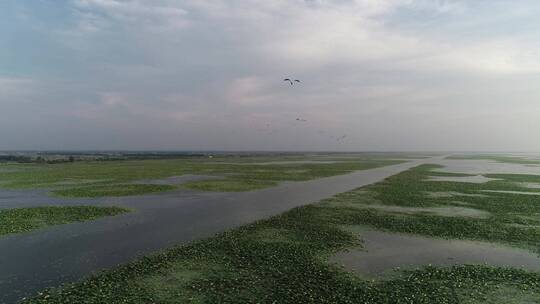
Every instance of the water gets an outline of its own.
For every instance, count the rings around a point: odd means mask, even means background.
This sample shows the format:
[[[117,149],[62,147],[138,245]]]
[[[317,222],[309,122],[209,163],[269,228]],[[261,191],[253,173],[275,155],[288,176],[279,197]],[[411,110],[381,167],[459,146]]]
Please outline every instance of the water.
[[[0,208],[57,205],[112,205],[133,208],[135,212],[88,222],[57,226],[23,234],[0,237],[0,303],[12,303],[25,296],[29,296],[44,288],[79,279],[98,270],[109,268],[132,260],[138,256],[178,244],[182,244],[251,222],[278,214],[291,208],[311,203],[362,186],[373,183],[422,163],[434,163],[446,165],[441,171],[474,174],[499,173],[540,174],[540,168],[516,164],[508,164],[479,160],[451,160],[432,158],[412,161],[408,163],[362,171],[344,175],[303,182],[285,182],[276,187],[244,193],[207,193],[184,190],[143,196],[73,199],[48,197],[45,190],[0,190]],[[522,267],[531,270],[540,270],[540,261],[536,255],[525,250],[486,243],[465,241],[451,241],[375,231],[363,231],[362,236],[366,241],[367,252],[357,249],[336,254],[332,260],[366,276],[374,276],[398,266],[447,265],[466,263],[487,263],[491,265]],[[490,215],[477,209],[454,207],[414,209],[445,216],[467,216],[484,217]],[[204,176],[180,176],[159,180],[147,180],[138,182],[176,184],[208,178]],[[444,194],[459,196],[463,194],[449,192]],[[393,210],[397,212],[410,212],[406,210]]]
[[[540,166],[534,166],[510,163],[504,163],[487,160],[463,160],[441,159],[433,163],[444,166],[444,168],[435,170],[438,171],[456,173],[476,174],[478,175],[494,173],[507,174],[525,174],[540,175]]]
[[[529,251],[485,242],[434,239],[418,236],[384,232],[364,229],[359,233],[364,241],[364,249],[355,249],[338,253],[332,257],[331,261],[343,265],[350,270],[367,277],[377,276],[398,267],[416,267],[430,264],[444,266],[459,264],[486,264],[496,266],[506,266],[517,267],[540,272],[540,258],[535,254]],[[440,159],[435,161],[431,159],[429,163],[439,164],[445,166],[437,171],[457,173],[476,174],[476,176],[468,177],[433,177],[433,180],[442,181],[473,182],[482,183],[493,179],[485,178],[482,174],[496,173],[515,174],[540,174],[540,167],[518,164],[501,163],[487,160],[460,160]],[[448,217],[457,212],[456,216],[472,216],[485,217],[490,213],[481,214],[484,211],[468,208],[448,210],[439,210]],[[468,195],[456,192],[428,192],[427,195],[441,197]],[[395,209],[398,206],[390,206],[395,210],[386,211],[409,212],[424,211],[438,213],[433,210],[429,211],[424,208],[408,208],[401,210]],[[487,192],[521,194],[536,195],[540,193],[513,191],[499,191],[495,190]],[[481,212],[477,215],[475,211]]]
[[[224,164],[245,165],[282,165],[293,164],[291,165],[298,164],[330,164],[343,162],[348,160],[345,159],[343,160],[301,160],[279,161],[268,161],[260,162],[262,161],[254,162],[222,162],[219,164]]]
[[[519,185],[520,185],[527,188],[536,189],[540,189],[540,184],[538,183],[519,183]]]
[[[364,242],[364,248],[340,252],[331,257],[330,261],[342,265],[347,269],[365,277],[377,277],[398,267],[403,268],[417,267],[427,265],[448,266],[460,264],[485,264],[493,266],[505,266],[521,268],[532,271],[540,271],[540,258],[535,254],[526,250],[484,242],[436,239],[412,235],[398,234],[366,229],[360,231],[359,236]]]
[[[499,180],[501,179],[489,178],[485,177],[481,175],[477,175],[473,176],[466,176],[462,177],[452,176],[431,176],[425,181],[447,181],[454,182],[473,183],[483,183],[494,180]]]
[[[186,174],[186,175],[177,176],[173,176],[161,179],[146,179],[133,182],[139,184],[146,184],[167,185],[179,185],[184,183],[198,181],[216,179],[222,178],[223,177],[203,175]]]
[[[453,191],[447,191],[445,192],[425,192],[428,197],[433,198],[443,198],[458,197],[462,196],[463,197],[488,197],[488,195],[478,194],[464,193]]]
[[[471,208],[454,206],[436,207],[405,207],[394,205],[381,205],[375,204],[365,205],[355,204],[354,206],[357,208],[369,208],[391,212],[411,214],[420,213],[424,213],[432,215],[454,217],[465,217],[482,218],[486,218],[490,216],[489,212],[477,209]]]
[[[275,187],[257,191],[238,193],[205,193],[183,190],[152,195],[110,198],[82,199],[49,198],[43,190],[22,191],[0,190],[0,208],[5,208],[40,205],[73,205],[82,204],[123,206],[135,209],[135,212],[99,219],[95,221],[56,226],[28,233],[0,237],[0,303],[12,303],[23,297],[32,295],[44,288],[79,279],[96,271],[115,266],[132,260],[138,256],[172,246],[211,236],[216,233],[281,213],[294,207],[312,203],[355,188],[376,182],[430,160],[419,160],[406,163],[361,171],[343,175],[302,182],[287,182]]]
[[[534,192],[518,191],[500,190],[480,190],[483,192],[495,193],[508,194],[514,194],[531,195],[540,195],[540,192]]]

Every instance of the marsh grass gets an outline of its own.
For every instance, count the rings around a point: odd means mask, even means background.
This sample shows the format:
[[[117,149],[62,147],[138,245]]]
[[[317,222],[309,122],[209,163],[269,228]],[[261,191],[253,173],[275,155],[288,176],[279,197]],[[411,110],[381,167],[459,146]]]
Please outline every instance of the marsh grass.
[[[76,206],[69,206],[67,207],[37,207],[0,210],[0,235],[25,232],[42,228],[47,226],[56,225],[92,220],[102,217],[118,215],[129,211],[128,209],[115,207]]]
[[[92,197],[115,196],[125,196],[146,194],[169,191],[179,188],[171,185],[143,184],[113,184],[111,185],[95,185],[54,190],[53,194],[57,196],[66,197]]]
[[[468,160],[490,160],[503,163],[508,163],[528,165],[540,165],[540,159],[529,159],[521,157],[515,156],[493,155],[485,154],[487,155],[455,155],[447,157],[447,159]]]
[[[230,179],[216,180],[209,180],[190,182],[183,184],[182,186],[189,189],[203,191],[233,192],[248,191],[266,188],[277,185],[277,181],[271,181],[252,179],[242,179],[228,178]]]
[[[540,239],[539,231],[517,228],[507,228],[506,222],[535,221],[521,216],[540,210],[540,206],[529,197],[496,195],[461,197],[476,208],[491,212],[492,216],[486,219],[477,219],[416,214],[404,214],[349,207],[350,203],[387,204],[405,206],[439,206],[452,205],[450,198],[426,196],[426,192],[443,192],[476,193],[482,189],[501,186],[501,180],[495,185],[488,183],[484,185],[449,182],[429,182],[423,181],[437,166],[421,166],[389,178],[377,184],[341,194],[317,204],[296,208],[283,214],[229,231],[208,239],[169,249],[92,277],[77,283],[69,284],[60,289],[47,290],[38,297],[25,301],[29,303],[428,303],[515,303],[522,301],[537,301],[540,293],[540,274],[512,268],[489,267],[480,265],[459,265],[451,267],[427,267],[405,270],[392,276],[374,280],[363,279],[326,262],[326,258],[337,251],[361,245],[355,233],[342,227],[351,225],[368,226],[391,231],[412,233],[444,238],[477,239],[507,243],[537,250]],[[507,181],[505,187],[515,187],[513,181]]]
[[[357,170],[363,170],[400,163],[403,161],[388,159],[355,159],[334,163],[284,164],[262,165],[245,161],[238,163],[230,163],[212,159],[168,159],[160,160],[110,161],[105,162],[93,161],[53,164],[18,164],[0,165],[5,169],[0,171],[0,183],[2,187],[23,189],[30,188],[49,188],[57,195],[71,197],[94,197],[128,195],[134,195],[173,190],[173,186],[143,185],[128,185],[136,181],[151,179],[157,179],[186,174],[196,174],[222,176],[223,180],[201,181],[187,183],[183,186],[194,190],[215,191],[248,191],[272,186],[281,181],[301,181],[347,173]]]

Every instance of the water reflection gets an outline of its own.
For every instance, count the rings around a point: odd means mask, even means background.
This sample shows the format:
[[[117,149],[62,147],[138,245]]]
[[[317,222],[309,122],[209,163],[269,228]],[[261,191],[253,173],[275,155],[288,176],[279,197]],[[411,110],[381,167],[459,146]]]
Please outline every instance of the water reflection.
[[[127,197],[87,199],[67,199],[50,197],[42,190],[22,191],[0,190],[0,208],[7,208],[38,205],[67,205],[84,204],[124,206],[135,210],[134,212],[87,222],[63,225],[23,234],[0,237],[0,302],[9,303],[47,287],[78,279],[95,271],[114,266],[131,260],[138,256],[174,245],[210,236],[218,232],[281,213],[294,207],[312,203],[358,187],[373,183],[427,161],[421,160],[401,164],[308,181],[283,183],[276,187],[243,193],[205,193],[183,190],[159,194]]]
[[[359,232],[359,237],[364,241],[363,248],[352,249],[348,251],[340,252],[331,257],[330,261],[342,265],[347,269],[357,273],[362,276],[373,277],[395,269],[396,267],[405,268],[429,265],[448,266],[459,264],[485,264],[493,266],[505,266],[521,268],[534,271],[540,271],[540,258],[535,254],[526,250],[484,242],[436,239],[411,235],[391,233],[366,229]]]

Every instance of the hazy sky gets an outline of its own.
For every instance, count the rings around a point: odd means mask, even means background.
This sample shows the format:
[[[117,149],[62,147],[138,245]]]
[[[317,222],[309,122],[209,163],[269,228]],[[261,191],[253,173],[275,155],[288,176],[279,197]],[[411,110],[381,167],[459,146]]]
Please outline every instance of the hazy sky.
[[[0,5],[0,149],[44,149],[307,150],[485,150],[540,151],[540,1],[346,0],[260,0],[205,1],[201,0],[1,0]],[[281,80],[289,76],[301,79],[304,84],[291,86]],[[338,142],[334,138],[344,134],[348,137]],[[298,116],[308,121],[297,123]]]

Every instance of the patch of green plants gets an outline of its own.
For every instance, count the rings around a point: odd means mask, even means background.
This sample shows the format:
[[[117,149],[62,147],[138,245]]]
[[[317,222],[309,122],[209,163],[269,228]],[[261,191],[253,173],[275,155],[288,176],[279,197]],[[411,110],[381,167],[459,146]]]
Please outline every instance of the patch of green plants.
[[[484,176],[491,178],[503,179],[507,182],[529,183],[540,183],[540,175],[536,175],[516,174],[487,174]],[[526,189],[529,191],[532,189]]]
[[[331,176],[344,174],[359,170],[364,170],[389,165],[401,163],[403,161],[391,160],[363,160],[355,162],[347,162],[325,163],[317,164],[311,163],[270,165],[250,164],[236,165],[235,169],[228,172],[225,180],[207,180],[191,182],[183,185],[186,187],[197,190],[212,191],[250,191],[273,186],[282,181],[302,181]]]
[[[58,207],[54,206],[52,207],[42,207],[20,208],[0,210],[0,235],[25,232],[42,228],[47,226],[56,225],[92,220],[102,217],[118,215],[129,211],[128,209],[116,207],[77,206]]]
[[[179,188],[171,185],[143,184],[120,184],[102,185],[98,184],[95,185],[54,190],[53,193],[58,196],[65,197],[92,197],[115,196],[124,196],[137,195],[161,192],[174,190]]]
[[[127,184],[146,179],[157,179],[186,174],[193,174],[222,176],[224,180],[216,181],[200,181],[188,183],[186,187],[197,190],[212,191],[246,191],[272,186],[281,181],[301,181],[347,173],[358,170],[363,170],[400,163],[402,161],[390,159],[359,159],[343,161],[332,163],[309,163],[263,164],[248,162],[227,162],[227,157],[223,157],[218,160],[212,159],[170,159],[148,160],[113,161],[102,162],[98,161],[80,161],[72,163],[46,164],[15,164],[1,165],[0,169],[0,184],[6,188],[49,188],[57,195],[79,197],[95,197],[111,195],[132,195],[172,190],[173,187],[144,185],[128,186]]]
[[[521,157],[515,156],[496,155],[486,154],[482,154],[480,155],[455,155],[447,157],[449,159],[463,159],[468,160],[466,159],[477,160],[490,160],[499,162],[504,163],[509,163],[529,165],[535,165],[540,164],[540,159],[529,159]]]
[[[249,191],[254,190],[265,188],[277,185],[277,182],[273,181],[260,180],[254,179],[238,179],[228,178],[230,179],[216,180],[209,180],[190,182],[181,185],[186,188],[195,190],[204,191],[231,192]]]
[[[538,180],[538,176],[493,174],[486,176],[504,179],[491,181],[484,183],[476,183],[441,181],[429,181],[427,177],[435,175],[444,175],[448,173],[432,171],[441,167],[434,165],[423,165],[391,177],[379,183],[338,195],[317,206],[324,208],[334,209],[328,216],[327,220],[342,223],[368,225],[381,229],[397,232],[412,233],[438,237],[493,241],[514,245],[540,252],[540,204],[538,204],[538,197],[518,194],[485,192],[485,190],[501,190],[531,192],[538,192],[540,189],[528,189],[516,182],[533,182]],[[487,218],[458,217],[444,217],[421,213],[415,214],[383,211],[369,208],[354,208],[356,204],[369,207],[369,204],[377,204],[408,207],[464,207],[486,211],[490,214]],[[431,196],[432,193],[452,194],[447,196]],[[456,176],[449,172],[447,176]]]
[[[493,215],[486,219],[455,218],[420,214],[403,214],[365,208],[354,208],[354,204],[389,204],[405,206],[427,206],[452,205],[452,199],[427,197],[426,192],[447,191],[474,193],[492,186],[465,183],[424,181],[437,166],[420,166],[387,179],[377,184],[341,194],[317,204],[296,208],[280,215],[229,231],[208,239],[169,249],[63,287],[44,291],[38,297],[26,300],[25,304],[46,303],[502,303],[537,301],[540,293],[540,273],[509,268],[491,267],[480,265],[460,265],[452,267],[426,267],[402,271],[393,276],[372,280],[363,279],[327,262],[327,257],[340,250],[362,245],[356,234],[344,229],[343,225],[362,225],[387,230],[451,238],[478,239],[510,243],[529,248],[538,248],[540,237],[537,231],[519,228],[507,229],[505,224],[540,208],[527,198],[518,195],[506,196],[458,197],[479,208],[490,211]],[[504,217],[507,212],[515,213],[516,217]],[[495,207],[489,203],[495,197]],[[514,197],[515,201],[508,201],[508,197]]]

